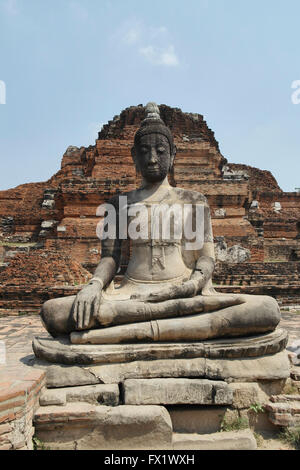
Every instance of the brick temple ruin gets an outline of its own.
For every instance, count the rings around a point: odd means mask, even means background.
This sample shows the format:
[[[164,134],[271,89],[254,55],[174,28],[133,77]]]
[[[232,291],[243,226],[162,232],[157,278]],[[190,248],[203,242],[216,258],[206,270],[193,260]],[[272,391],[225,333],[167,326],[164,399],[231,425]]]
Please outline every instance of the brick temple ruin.
[[[100,218],[96,216],[97,207],[118,192],[128,191],[135,188],[139,179],[132,161],[130,153],[134,136],[144,116],[144,107],[140,105],[127,108],[106,125],[99,133],[95,145],[87,147],[69,147],[63,156],[60,170],[47,182],[25,184],[12,189],[0,192],[0,311],[14,310],[20,313],[37,312],[42,303],[51,298],[74,294],[88,281],[101,256],[100,243],[95,231]],[[300,304],[300,192],[283,192],[270,172],[244,165],[229,163],[220,152],[218,143],[201,115],[183,112],[179,109],[160,105],[161,117],[174,134],[177,151],[174,167],[170,180],[172,185],[199,191],[207,197],[211,209],[216,255],[218,262],[214,277],[214,283],[218,291],[273,295],[282,304]],[[130,247],[124,243],[121,265],[120,277],[127,263]]]

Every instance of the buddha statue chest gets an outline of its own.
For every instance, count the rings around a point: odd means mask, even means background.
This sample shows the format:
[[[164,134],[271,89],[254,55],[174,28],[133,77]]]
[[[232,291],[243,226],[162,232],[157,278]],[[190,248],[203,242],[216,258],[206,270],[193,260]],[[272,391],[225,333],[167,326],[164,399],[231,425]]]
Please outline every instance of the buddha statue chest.
[[[131,204],[128,208],[128,237],[131,243],[132,251],[126,274],[130,279],[145,282],[168,281],[179,278],[188,278],[190,272],[184,262],[182,254],[182,236],[183,232],[182,227],[182,204],[171,204],[152,201],[148,202]]]

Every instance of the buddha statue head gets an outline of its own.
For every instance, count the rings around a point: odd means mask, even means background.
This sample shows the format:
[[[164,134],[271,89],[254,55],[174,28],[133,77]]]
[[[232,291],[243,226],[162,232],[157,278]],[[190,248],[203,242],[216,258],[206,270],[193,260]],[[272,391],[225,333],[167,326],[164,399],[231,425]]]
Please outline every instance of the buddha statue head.
[[[142,122],[140,128],[135,135],[134,141],[134,145],[132,149],[132,156],[138,172],[139,172],[146,181],[154,183],[162,181],[165,179],[172,167],[176,153],[176,149],[171,131],[164,123],[161,118],[158,106],[154,103],[148,103],[145,109],[146,113],[146,117]]]

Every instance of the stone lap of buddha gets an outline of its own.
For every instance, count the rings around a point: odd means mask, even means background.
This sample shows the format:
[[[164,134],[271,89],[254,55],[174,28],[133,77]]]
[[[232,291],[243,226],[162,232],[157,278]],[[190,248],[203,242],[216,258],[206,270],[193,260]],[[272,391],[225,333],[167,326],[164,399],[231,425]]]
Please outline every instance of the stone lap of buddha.
[[[212,287],[211,279],[214,267],[214,251],[209,208],[205,197],[199,193],[171,187],[168,182],[168,174],[173,164],[176,151],[171,133],[160,118],[158,107],[152,103],[146,107],[146,117],[136,135],[132,155],[137,168],[142,176],[142,186],[138,189],[126,194],[129,208],[141,204],[150,210],[153,205],[178,205],[189,204],[203,206],[203,245],[198,250],[185,250],[186,240],[172,237],[167,240],[149,236],[145,239],[132,239],[132,252],[128,267],[120,287],[114,289],[112,283],[120,262],[122,240],[117,237],[102,241],[102,256],[93,279],[77,295],[48,301],[43,305],[41,316],[47,330],[54,336],[70,334],[71,342],[76,343],[89,342],[90,336],[100,344],[109,343],[160,341],[198,341],[211,338],[240,336],[271,331],[275,329],[280,319],[280,312],[276,301],[272,297],[226,294],[217,294]],[[119,195],[108,202],[113,205],[119,214]]]

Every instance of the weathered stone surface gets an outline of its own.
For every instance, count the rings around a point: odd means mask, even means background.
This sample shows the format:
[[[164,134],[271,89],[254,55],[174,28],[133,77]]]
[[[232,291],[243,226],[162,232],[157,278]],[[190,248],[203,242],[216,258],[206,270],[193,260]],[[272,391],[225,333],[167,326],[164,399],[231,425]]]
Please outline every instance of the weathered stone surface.
[[[82,367],[77,366],[69,367],[62,366],[58,365],[49,365],[46,370],[46,385],[48,388],[65,387],[84,385],[96,384],[101,382],[92,372]]]
[[[274,424],[280,426],[289,427],[293,427],[300,426],[300,401],[288,401],[272,403],[268,403],[265,408],[268,412],[269,416],[269,420]]]
[[[57,363],[74,364],[118,363],[138,360],[180,358],[193,358],[197,357],[212,358],[238,358],[262,356],[268,354],[275,354],[284,349],[287,343],[287,332],[281,329],[277,329],[271,333],[250,337],[223,339],[194,343],[165,343],[135,344],[92,345],[79,345],[71,344],[67,339],[39,338],[35,338],[33,342],[33,350],[38,358]]]
[[[133,379],[125,380],[123,387],[125,404],[134,405],[161,404],[166,405],[185,404],[189,405],[202,404],[218,405],[231,404],[233,398],[232,393],[226,382],[217,382],[204,379],[200,380],[196,379],[170,378],[163,379]]]
[[[82,402],[94,404],[101,404],[109,406],[117,406],[119,403],[119,388],[117,384],[99,384],[95,385],[90,385],[75,387],[71,387],[55,389],[48,389],[44,390],[40,397],[40,406],[59,405],[64,405],[68,402]]]
[[[225,432],[202,435],[198,434],[174,434],[173,441],[173,448],[177,450],[193,449],[196,450],[255,450],[257,446],[254,436],[250,430],[241,430],[243,431],[229,432]]]
[[[167,409],[171,417],[173,428],[173,432],[178,433],[196,433],[201,434],[214,433],[220,431],[221,423],[227,411],[227,407],[187,406],[168,406]]]
[[[295,380],[296,381],[300,381],[300,368],[299,370],[293,369],[291,372],[291,378]]]
[[[274,403],[278,402],[280,403],[284,402],[300,402],[300,395],[300,394],[283,394],[281,395],[274,395],[270,397],[270,401]],[[299,403],[299,407],[300,405],[300,403]]]
[[[49,448],[54,450],[61,449],[94,450],[107,449],[111,450],[118,449],[126,449],[130,450],[143,449],[172,449],[172,426],[170,417],[166,409],[160,406],[134,406],[126,405],[114,407],[101,406],[82,403],[68,403],[63,407],[52,406],[39,408],[35,414],[34,423],[37,437]]]
[[[254,382],[259,380],[274,381],[279,381],[289,377],[290,371],[290,366],[286,350],[271,356],[264,356],[256,358],[228,359],[207,359],[203,358],[189,359],[182,359],[147,361],[139,361],[123,364],[116,364],[93,366],[87,368],[104,383],[118,383],[128,379],[156,378],[163,377],[167,378],[178,377],[186,377],[205,378],[215,380],[223,380],[237,382]]]
[[[65,389],[44,389],[39,398],[39,402],[40,406],[58,405],[62,405],[61,406],[66,404],[66,394]]]
[[[283,393],[285,386],[289,383],[290,377],[274,380],[263,380],[259,381],[259,386],[263,393],[270,397],[271,395],[275,395]]]
[[[217,260],[221,262],[230,263],[242,263],[250,259],[251,255],[250,250],[246,249],[241,246],[237,245],[231,246],[233,247],[228,248],[224,237],[216,237],[215,250],[215,255]],[[219,218],[220,216],[219,212],[218,214]]]
[[[266,411],[264,407],[262,411],[255,412],[253,408],[246,409],[242,409],[238,410],[239,418],[242,419],[246,422],[248,422],[249,427],[252,431],[257,432],[263,431],[264,432],[278,432],[278,427],[273,424],[269,419],[268,413]]]
[[[254,382],[255,383],[239,383],[237,382],[229,384],[229,387],[233,394],[233,401],[232,406],[237,409],[241,409],[248,408],[252,405],[256,403],[262,404],[267,403],[269,399],[268,395],[261,390],[258,383]]]

